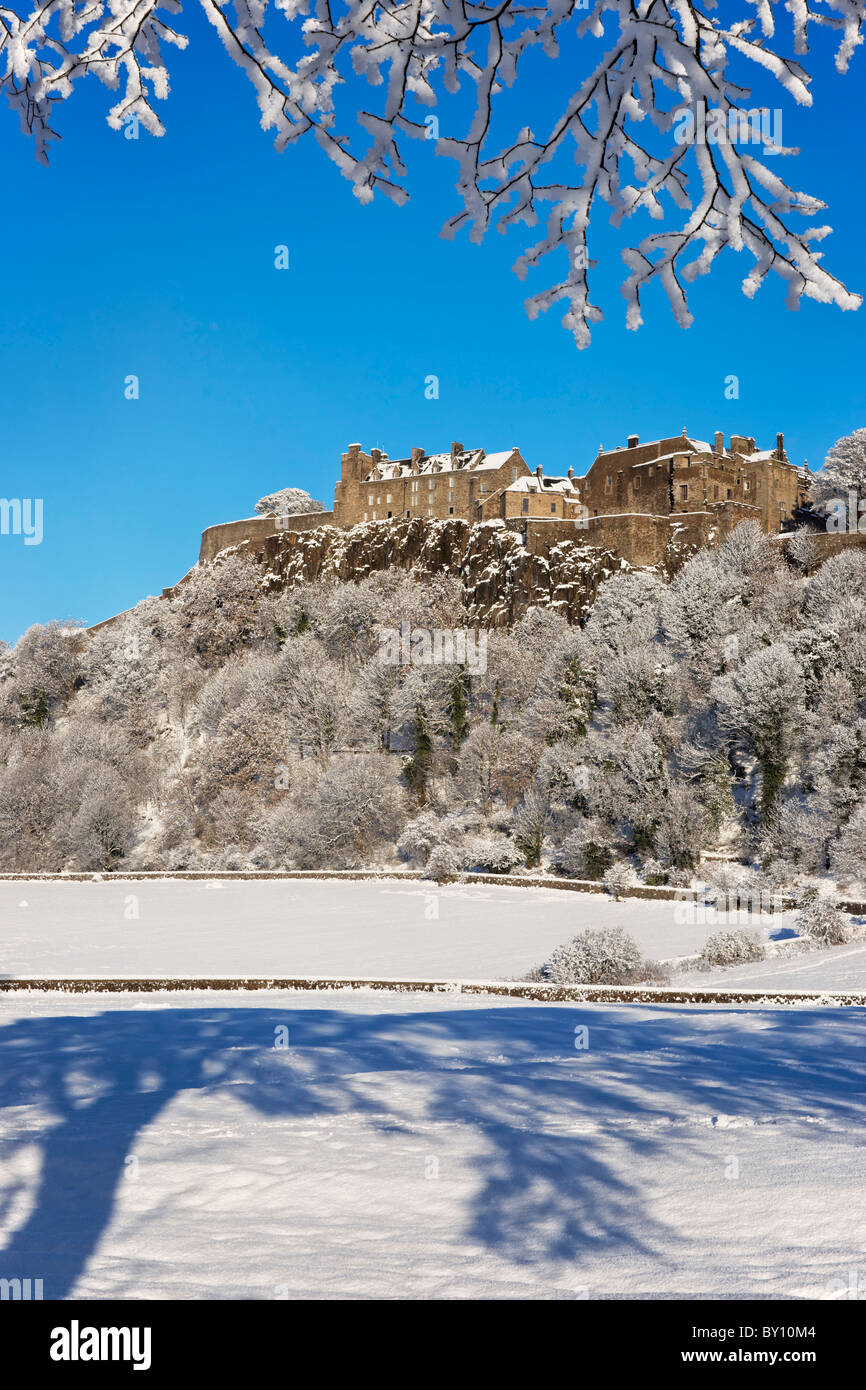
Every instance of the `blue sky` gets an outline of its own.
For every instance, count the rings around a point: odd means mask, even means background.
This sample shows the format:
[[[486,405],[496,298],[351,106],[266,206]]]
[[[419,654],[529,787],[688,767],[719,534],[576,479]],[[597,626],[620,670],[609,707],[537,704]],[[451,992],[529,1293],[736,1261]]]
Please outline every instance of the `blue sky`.
[[[13,642],[29,624],[55,617],[95,622],[176,581],[194,563],[203,527],[252,513],[256,498],[283,485],[302,485],[330,505],[341,451],[355,439],[400,457],[416,444],[438,451],[456,440],[492,451],[519,445],[529,465],[584,473],[599,446],[674,432],[753,434],[766,446],[782,428],[791,458],[817,466],[835,438],[865,423],[862,388],[866,317],[804,302],[799,314],[785,310],[781,283],[769,282],[751,303],[738,292],[746,260],[729,255],[692,291],[693,328],[678,329],[659,290],[647,295],[641,332],[625,331],[618,248],[602,268],[599,291],[606,316],[587,351],[577,352],[556,308],[531,324],[522,301],[548,280],[523,285],[509,269],[522,246],[513,238],[493,235],[483,247],[439,239],[440,225],[455,208],[453,163],[434,157],[432,143],[411,145],[412,202],[402,210],[379,198],[366,208],[312,142],[278,155],[259,126],[252,90],[199,12],[183,16],[192,41],[187,53],[168,52],[173,91],[160,108],[168,133],[129,141],[104,123],[112,94],[90,79],[59,109],[50,169],[37,164],[11,110],[0,110],[0,162],[8,209],[4,218],[0,350],[5,405],[0,496],[44,498],[44,542],[26,548],[21,537],[0,535],[0,637]],[[824,243],[827,265],[854,290],[865,292],[863,181],[859,174],[863,53],[846,79],[835,76],[829,47],[812,61],[814,109],[784,108],[784,141],[804,148],[784,169],[796,186],[824,197],[835,234]],[[291,270],[274,270],[274,246],[290,246]],[[124,399],[126,375],[140,377],[140,399]],[[740,400],[725,400],[725,377],[739,376]],[[440,378],[439,400],[424,398],[427,375]],[[551,97],[550,73],[539,75],[539,103]],[[754,99],[781,104],[770,87]],[[556,72],[567,90],[571,80],[564,62]]]

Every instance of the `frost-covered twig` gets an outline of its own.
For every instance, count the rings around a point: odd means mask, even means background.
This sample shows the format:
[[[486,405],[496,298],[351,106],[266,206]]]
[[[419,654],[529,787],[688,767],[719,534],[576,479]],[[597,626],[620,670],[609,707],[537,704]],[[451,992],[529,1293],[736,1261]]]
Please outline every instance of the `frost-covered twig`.
[[[844,72],[862,36],[866,0],[740,0],[740,18],[720,17],[713,0],[583,0],[553,0],[543,7],[518,0],[301,0],[200,0],[207,17],[254,87],[264,129],[273,130],[280,149],[310,132],[366,203],[378,191],[401,203],[409,196],[401,140],[436,137],[437,153],[456,159],[461,209],[445,223],[445,236],[466,228],[477,241],[490,229],[545,223],[544,235],[521,254],[514,269],[523,277],[553,252],[566,251],[567,275],[526,301],[530,317],[565,300],[565,322],[582,348],[602,311],[590,299],[588,235],[592,213],[606,202],[614,227],[643,213],[666,225],[625,249],[627,325],[640,327],[642,291],[655,280],[663,286],[680,324],[691,323],[686,288],[726,247],[752,257],[742,289],[751,298],[772,270],[786,281],[790,308],[803,297],[855,309],[861,300],[823,267],[818,244],[830,228],[794,226],[794,218],[813,218],[825,204],[787,184],[769,164],[791,154],[747,105],[752,92],[728,76],[728,66],[772,80],[799,105],[810,105],[809,76],[801,64],[813,28],[836,31],[838,70]],[[187,44],[157,13],[178,14],[180,0],[47,1],[25,18],[0,2],[0,83],[45,160],[53,103],[70,95],[75,79],[91,71],[113,89],[125,81],[123,95],[108,116],[114,128],[135,116],[155,135],[163,131],[153,103],[169,91],[161,43]],[[566,73],[568,94],[552,116],[542,117],[538,65],[545,58],[556,63],[554,82]],[[524,122],[534,108],[547,133],[508,120],[516,109]]]

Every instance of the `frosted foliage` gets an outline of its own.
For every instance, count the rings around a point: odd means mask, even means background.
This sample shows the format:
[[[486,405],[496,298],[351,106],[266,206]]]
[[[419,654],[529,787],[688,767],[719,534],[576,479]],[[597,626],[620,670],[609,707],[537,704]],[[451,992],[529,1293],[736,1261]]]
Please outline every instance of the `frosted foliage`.
[[[757,931],[735,929],[716,933],[710,936],[705,943],[701,951],[702,960],[708,965],[731,965],[764,959],[767,950]]]
[[[322,502],[312,498],[310,494],[304,490],[296,487],[287,487],[275,493],[264,496],[256,503],[255,510],[258,514],[296,515],[324,511],[324,506]]]
[[[449,237],[465,229],[479,242],[491,227],[531,229],[514,268],[522,279],[553,253],[564,262],[526,302],[530,318],[564,301],[564,324],[583,348],[603,312],[591,299],[590,223],[654,220],[657,230],[624,238],[626,324],[631,330],[641,326],[643,291],[660,284],[680,325],[691,324],[686,288],[727,248],[748,258],[743,292],[752,298],[771,270],[785,282],[790,308],[804,296],[849,310],[861,301],[823,267],[819,246],[830,228],[800,223],[817,215],[825,204],[782,179],[783,160],[797,154],[762,128],[757,137],[692,140],[683,129],[683,113],[725,131],[751,129],[749,113],[784,102],[810,106],[810,77],[802,63],[814,35],[835,40],[837,71],[844,73],[861,38],[865,0],[739,0],[718,10],[676,0],[589,0],[585,10],[558,0],[540,8],[517,0],[457,7],[445,0],[385,0],[372,7],[354,0],[333,4],[320,0],[237,0],[225,5],[200,1],[226,51],[252,83],[263,129],[273,132],[278,150],[310,135],[366,203],[379,191],[399,204],[408,199],[407,140],[434,138],[437,153],[456,162],[458,206],[443,228]],[[188,44],[172,22],[181,12],[180,0],[112,0],[111,4],[19,1],[18,10],[4,3],[0,28],[0,84],[45,163],[59,108],[83,76],[94,75],[117,96],[107,118],[114,130],[135,119],[154,136],[165,130],[156,109],[169,93],[167,49]],[[553,63],[570,70],[558,101],[554,99]]]
[[[564,985],[605,984],[610,985],[631,983],[640,977],[642,960],[639,948],[633,938],[620,927],[586,929],[555,950],[543,968],[543,975],[554,983]]]
[[[866,497],[866,428],[859,428],[852,433],[837,440],[829,451],[822,468],[814,477],[811,484],[811,495],[818,511],[827,511],[832,502],[841,500],[847,504],[848,494],[853,490],[861,498]]]

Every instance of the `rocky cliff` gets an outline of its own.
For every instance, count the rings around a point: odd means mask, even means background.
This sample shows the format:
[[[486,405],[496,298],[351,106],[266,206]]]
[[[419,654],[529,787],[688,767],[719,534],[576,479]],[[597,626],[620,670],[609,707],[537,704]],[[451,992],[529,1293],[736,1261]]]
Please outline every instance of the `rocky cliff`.
[[[445,572],[461,577],[468,622],[491,626],[511,624],[532,606],[553,606],[571,621],[579,621],[603,579],[625,565],[611,552],[566,538],[551,544],[546,555],[528,552],[519,533],[498,520],[472,525],[461,519],[437,521],[414,520],[363,523],[349,530],[327,526],[301,532],[287,531],[245,544],[280,586],[291,587],[306,581],[322,580],[357,581],[372,572],[395,566],[412,572],[421,578]]]

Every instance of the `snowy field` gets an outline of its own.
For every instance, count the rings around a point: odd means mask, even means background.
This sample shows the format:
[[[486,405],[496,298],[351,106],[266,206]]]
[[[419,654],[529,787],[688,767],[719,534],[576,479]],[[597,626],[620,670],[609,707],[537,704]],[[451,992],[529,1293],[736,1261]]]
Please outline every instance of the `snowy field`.
[[[680,922],[682,903],[630,899],[617,903],[605,895],[480,885],[438,887],[429,883],[388,881],[114,881],[98,883],[0,882],[0,976],[177,977],[332,975],[363,977],[495,979],[521,977],[548,957],[552,949],[586,926],[619,925],[632,933],[646,956],[663,959],[695,953],[714,927]],[[792,930],[793,915],[781,913],[767,920],[774,932]]]
[[[732,988],[738,986],[752,989],[783,990],[866,990],[866,942],[860,941],[852,944],[832,947],[788,957],[779,957],[756,963],[701,972],[689,972],[675,977],[674,984],[692,984],[698,987]]]
[[[576,1007],[470,997],[335,993],[88,995],[0,995],[0,1277],[43,1278],[45,1297],[273,1299],[302,1297],[517,1298],[681,1297],[835,1298],[866,1280],[866,1185],[863,1180],[865,1010]],[[576,1029],[588,1027],[588,1049],[575,1050]]]

